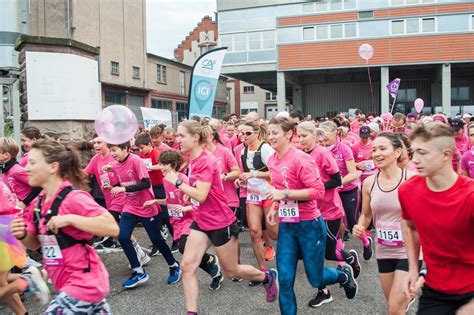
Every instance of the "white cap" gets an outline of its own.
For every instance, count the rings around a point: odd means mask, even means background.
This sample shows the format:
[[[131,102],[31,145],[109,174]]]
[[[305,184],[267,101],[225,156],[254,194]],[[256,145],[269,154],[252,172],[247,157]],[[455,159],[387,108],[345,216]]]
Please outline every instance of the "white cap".
[[[471,115],[469,114],[464,114],[463,116],[463,120],[465,118],[471,118]]]
[[[376,122],[372,122],[367,125],[371,130],[371,131],[375,131],[375,132],[379,133],[380,129],[378,124]]]

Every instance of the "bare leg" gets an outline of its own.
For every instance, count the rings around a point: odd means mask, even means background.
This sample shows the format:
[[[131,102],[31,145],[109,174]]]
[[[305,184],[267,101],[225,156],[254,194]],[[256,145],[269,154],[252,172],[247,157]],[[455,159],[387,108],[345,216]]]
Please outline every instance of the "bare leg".
[[[388,301],[388,315],[403,315],[410,300],[403,292],[404,286],[404,279],[407,277],[408,273],[400,270],[395,270],[392,285]]]
[[[13,282],[9,283],[7,279],[8,277],[8,272],[0,272],[0,296],[1,300],[5,303],[17,314],[24,314],[26,311],[26,309],[21,301],[20,297],[17,293],[21,292],[25,290],[27,286],[26,280],[19,277],[12,277]]]
[[[251,237],[253,251],[260,269],[266,268],[264,249],[262,239],[262,225],[263,211],[260,206],[248,204],[248,210],[247,217],[248,225]]]

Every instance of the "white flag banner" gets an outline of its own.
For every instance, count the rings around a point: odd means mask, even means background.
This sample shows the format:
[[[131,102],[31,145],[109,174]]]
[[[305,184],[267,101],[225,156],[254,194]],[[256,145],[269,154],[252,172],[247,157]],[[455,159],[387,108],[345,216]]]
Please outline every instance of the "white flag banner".
[[[149,130],[154,126],[157,125],[161,124],[165,124],[169,127],[172,127],[172,115],[170,110],[158,109],[145,107],[141,107],[142,112],[144,129]]]

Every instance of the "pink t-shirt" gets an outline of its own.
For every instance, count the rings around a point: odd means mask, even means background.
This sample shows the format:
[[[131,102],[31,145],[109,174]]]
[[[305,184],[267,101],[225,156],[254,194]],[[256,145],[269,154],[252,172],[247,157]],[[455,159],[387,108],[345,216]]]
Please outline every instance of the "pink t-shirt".
[[[31,192],[33,188],[29,185],[28,178],[28,174],[26,170],[18,164],[14,164],[9,170],[9,171],[4,174],[4,180],[7,185],[11,191],[15,194],[20,201],[24,200]]]
[[[357,118],[351,122],[350,125],[350,130],[355,134],[359,134],[360,127],[358,119]]]
[[[96,154],[90,161],[84,170],[87,174],[95,176],[96,179],[103,193],[108,210],[119,212],[121,212],[125,202],[125,194],[118,194],[117,196],[113,197],[109,189],[103,189],[104,184],[109,184],[113,186],[119,184],[118,176],[113,172],[107,172],[103,170],[104,165],[113,164],[115,161],[110,154],[106,156]]]
[[[321,214],[319,209],[317,200],[322,199],[325,193],[324,186],[317,167],[312,157],[302,151],[291,146],[288,151],[283,157],[279,158],[276,152],[269,157],[268,166],[270,172],[272,184],[276,189],[282,190],[286,189],[293,190],[298,190],[309,189],[309,201],[298,201],[300,220],[304,221],[311,220],[318,218]]]
[[[469,175],[470,178],[474,178],[474,147],[470,150],[466,152],[465,152],[462,158],[461,164],[462,170],[466,171]]]
[[[337,187],[325,191],[324,197],[317,202],[320,208],[321,214],[325,220],[335,220],[344,216],[344,211]],[[339,168],[335,160],[329,151],[323,147],[317,145],[310,153],[310,155],[314,160],[318,168],[323,184],[329,180],[330,180],[330,176],[339,172]]]
[[[22,167],[26,167],[27,163],[28,165],[28,160],[29,152],[25,152],[21,158],[19,160],[19,165]]]
[[[203,182],[211,184],[211,186],[206,200],[200,204],[196,201],[193,201],[193,216],[200,229],[207,231],[220,229],[231,225],[236,219],[234,214],[227,204],[226,196],[223,190],[220,174],[216,158],[209,152],[204,150],[198,157],[189,161],[189,184],[195,188],[197,181]]]
[[[227,173],[231,172],[231,168],[238,165],[237,161],[230,150],[222,145],[218,144],[213,154],[217,160],[217,164],[221,174]],[[230,207],[239,207],[240,205],[239,198],[233,180],[222,180],[224,192],[226,195],[226,199]]]
[[[465,155],[463,154],[471,149],[471,143],[469,137],[464,134],[463,134],[461,138],[455,138],[455,144],[461,155]]]
[[[350,147],[343,143],[338,141],[333,146],[329,147],[329,149],[336,161],[340,171],[341,178],[345,177],[349,173],[346,165],[346,161],[354,160],[354,156]],[[340,190],[341,192],[353,190],[357,187],[357,181],[355,180],[343,186]]]
[[[177,217],[169,215],[171,225],[172,223],[174,233],[173,234],[173,240],[179,240],[182,235],[189,235],[190,231],[190,226],[193,220],[192,212],[184,212],[182,217]],[[167,204],[169,209],[175,205],[187,205],[184,201],[184,192],[177,188],[166,180],[164,180],[163,184],[165,189]],[[189,181],[187,176],[181,173],[178,173],[178,178],[188,185]]]
[[[241,171],[242,173],[244,170],[241,158],[242,152],[244,148],[244,144],[242,143],[239,144],[239,145],[234,148],[234,156],[236,160]],[[242,198],[246,198],[247,196],[247,189],[244,187],[240,187],[239,192],[239,197]]]
[[[16,201],[13,194],[9,188],[3,181],[0,177],[0,192],[1,196],[0,201],[0,215],[9,215],[18,213],[21,210],[16,208]]]
[[[372,159],[372,150],[373,144],[369,139],[369,142],[365,145],[360,142],[358,142],[351,147],[356,164],[357,163],[364,162],[364,168],[361,175],[360,180],[362,184],[366,178],[373,174],[377,173],[377,168],[376,168]]]
[[[125,161],[121,162],[115,161],[112,165],[113,170],[118,177],[119,182],[122,187],[133,185],[140,183],[142,179],[150,177],[144,164],[138,156],[133,154],[129,154]],[[136,215],[140,217],[149,218],[157,215],[159,206],[154,205],[147,207],[143,207],[144,201],[155,199],[151,185],[149,188],[136,192],[124,192],[124,205],[122,211]]]
[[[61,250],[64,261],[62,265],[56,266],[52,266],[44,264],[46,270],[55,287],[58,292],[64,292],[79,300],[90,303],[95,303],[100,301],[108,295],[109,291],[109,276],[107,271],[96,252],[91,246],[87,245],[87,249],[82,244],[77,244]],[[107,213],[105,209],[98,205],[88,193],[80,190],[72,190],[62,202],[58,210],[58,215],[72,214],[84,217],[95,217]],[[62,231],[67,234],[78,240],[91,240],[94,235],[84,232],[73,227],[63,227]],[[57,195],[64,187],[73,185],[67,181],[63,181],[57,192],[50,199],[42,201],[42,214],[46,215]],[[35,235],[36,232],[33,221],[33,212],[30,213],[26,220],[28,233]],[[44,218],[39,226],[40,233],[45,235],[46,229]],[[84,268],[87,268],[90,258],[90,272],[84,272]],[[34,200],[36,205],[38,200]]]
[[[231,138],[230,140],[227,136],[228,135],[222,135],[224,136],[220,136],[220,141],[221,139],[222,144],[230,150],[232,151],[233,149]]]

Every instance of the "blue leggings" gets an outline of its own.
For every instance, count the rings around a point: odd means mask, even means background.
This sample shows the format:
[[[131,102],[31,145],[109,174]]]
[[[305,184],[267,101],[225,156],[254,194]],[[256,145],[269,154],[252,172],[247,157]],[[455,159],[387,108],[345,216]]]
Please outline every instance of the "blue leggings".
[[[295,223],[279,223],[277,259],[277,264],[279,275],[279,282],[280,286],[279,297],[280,310],[282,315],[290,314],[292,315],[297,313],[297,306],[296,297],[294,291],[294,285],[299,253],[302,257],[307,277],[311,285],[315,288],[323,287],[331,284],[338,283],[339,276],[344,273],[333,268],[324,268],[324,262],[327,230],[323,219],[320,217],[317,219]]]
[[[141,221],[150,239],[162,254],[169,266],[173,265],[176,261],[172,254],[170,249],[162,237],[160,231],[161,226],[159,222],[158,215],[154,217],[148,218],[141,217],[130,213],[122,213],[119,224],[120,230],[118,239],[130,263],[132,269],[140,267],[140,263],[138,259],[137,254],[130,239],[133,231],[138,221]]]

